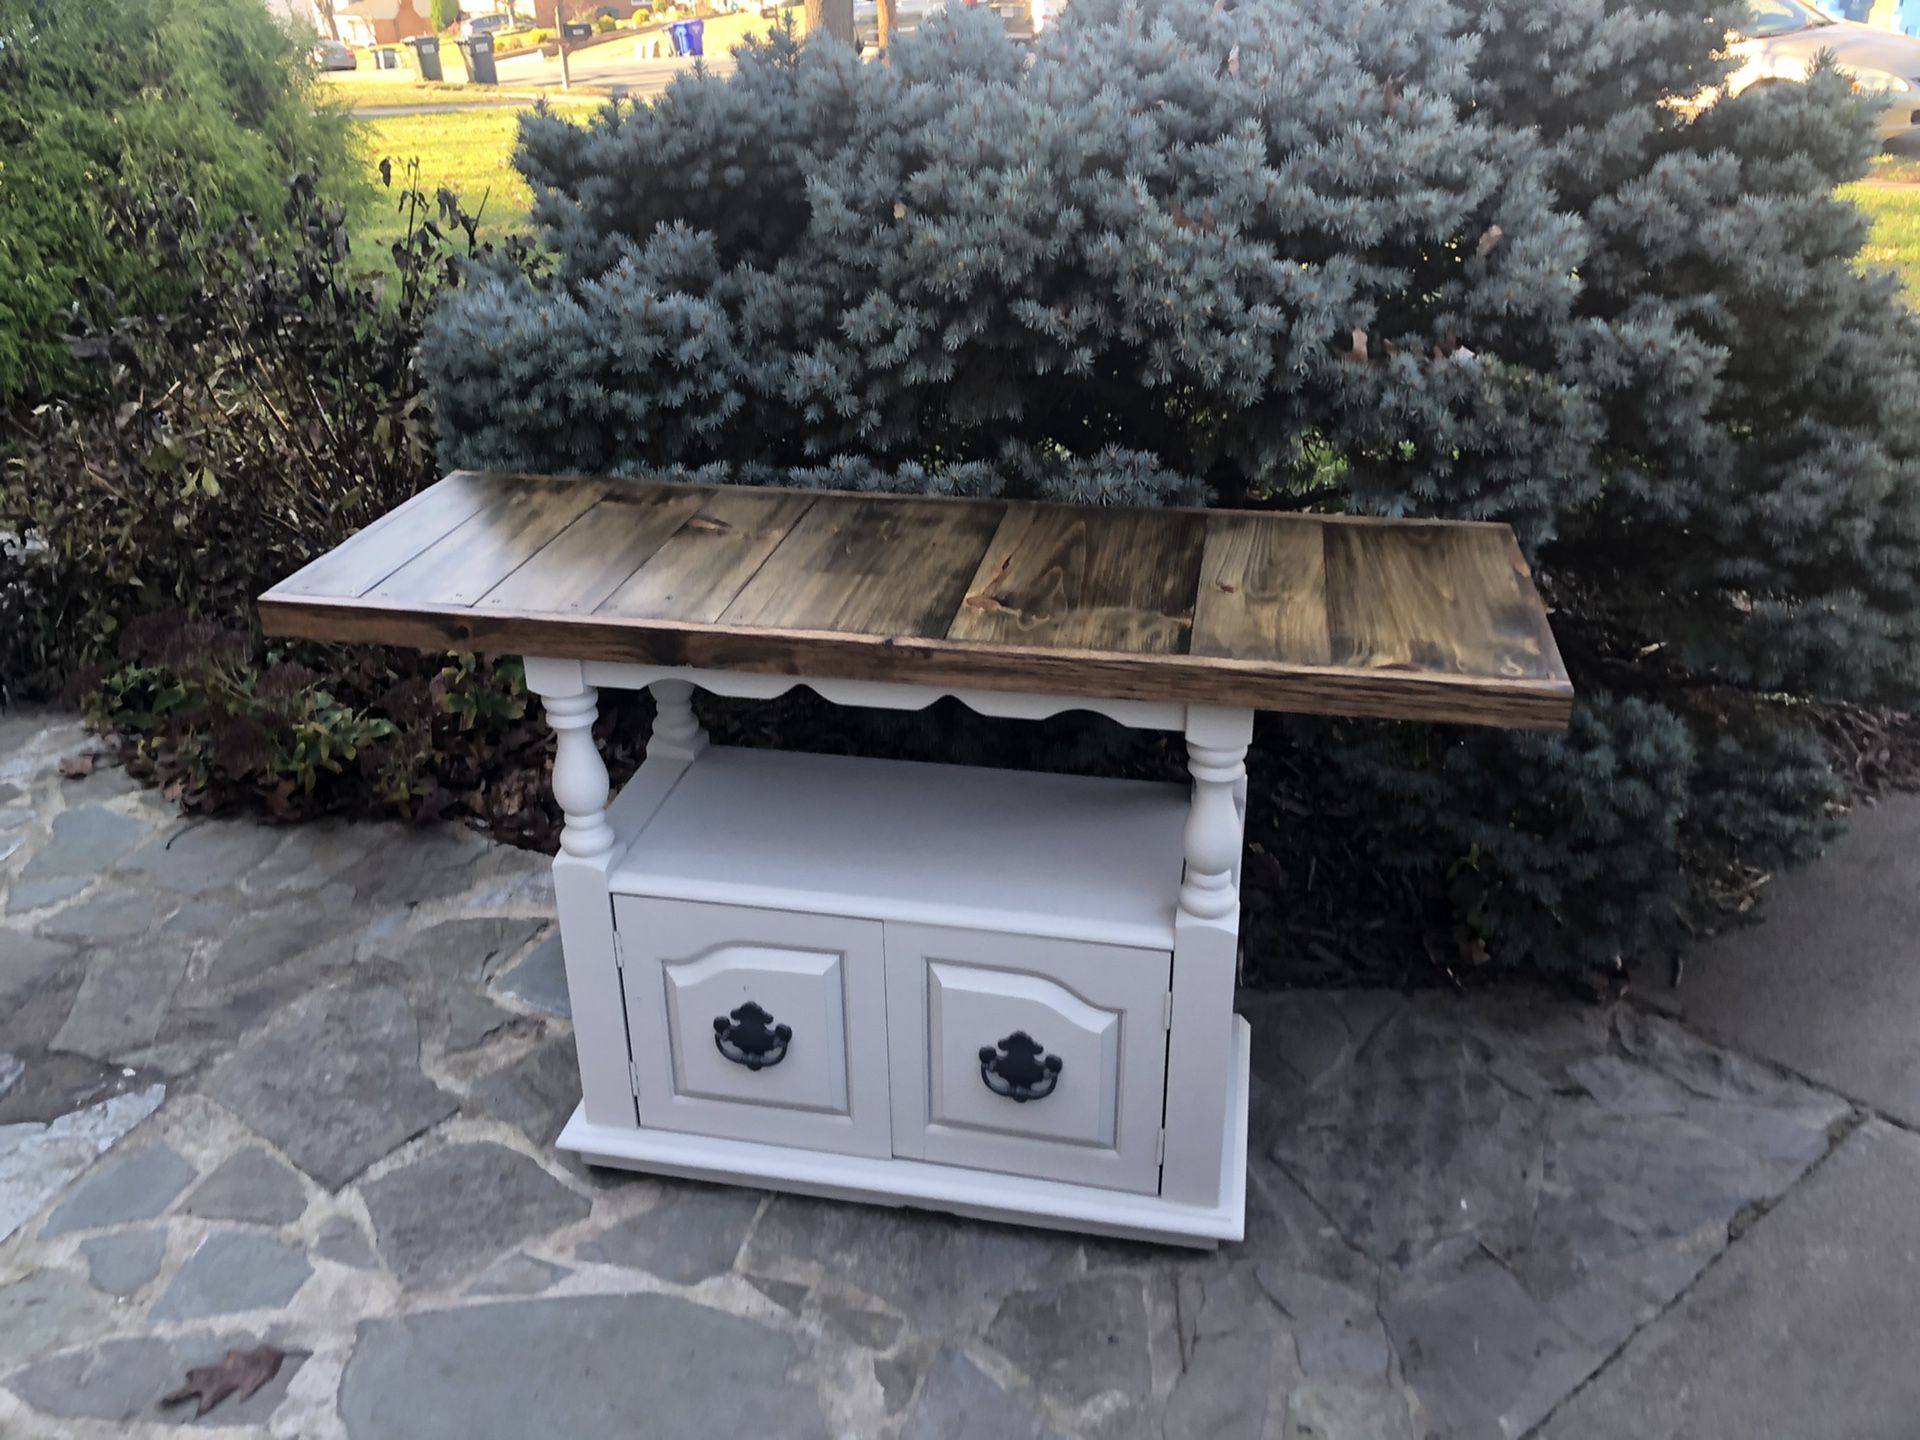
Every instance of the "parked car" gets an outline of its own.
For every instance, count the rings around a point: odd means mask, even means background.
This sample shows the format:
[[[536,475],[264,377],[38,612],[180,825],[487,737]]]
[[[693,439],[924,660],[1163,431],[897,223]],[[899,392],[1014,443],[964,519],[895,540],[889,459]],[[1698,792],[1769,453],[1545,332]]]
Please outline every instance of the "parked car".
[[[930,15],[946,7],[947,0],[894,0],[895,35],[911,34]],[[989,8],[997,13],[1017,39],[1030,36],[1029,0],[1002,0],[989,4],[984,0],[959,0],[964,4]],[[855,38],[862,51],[878,48],[878,13],[876,0],[856,0],[854,11]]]
[[[357,55],[351,47],[340,41],[322,39],[315,45],[312,54],[313,61],[317,68],[323,71],[354,71],[357,67]]]
[[[1839,67],[1859,91],[1887,97],[1888,103],[1879,120],[1882,143],[1908,145],[1920,140],[1920,39],[1893,31],[1833,18],[1802,0],[1752,0],[1747,21],[1729,52],[1742,63],[1727,81],[1730,95],[1762,84],[1804,83],[1818,54],[1831,51]]]
[[[461,23],[460,31],[462,38],[471,39],[484,35],[498,37],[500,33],[514,28],[515,22],[511,15],[496,13],[495,14],[477,15],[464,19]]]

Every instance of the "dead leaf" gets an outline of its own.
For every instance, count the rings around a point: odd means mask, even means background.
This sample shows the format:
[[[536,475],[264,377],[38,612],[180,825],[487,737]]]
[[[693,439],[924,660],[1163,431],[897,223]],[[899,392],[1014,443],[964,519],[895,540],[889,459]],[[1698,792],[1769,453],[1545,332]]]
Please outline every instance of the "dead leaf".
[[[1385,82],[1383,98],[1385,112],[1389,117],[1396,113],[1401,92],[1401,88],[1397,79],[1390,77]]]
[[[1240,48],[1236,43],[1230,50],[1226,62],[1226,72],[1229,76],[1237,77],[1240,71]]]
[[[684,527],[690,530],[719,532],[732,528],[724,522],[703,516],[697,515],[687,521]]]
[[[59,762],[59,771],[63,778],[70,779],[84,778],[95,772],[99,759],[99,753],[90,751],[64,757]]]
[[[1476,247],[1477,256],[1484,259],[1499,245],[1503,237],[1503,232],[1500,226],[1493,224],[1488,227],[1481,237]]]
[[[1214,233],[1217,228],[1209,205],[1198,219],[1190,216],[1179,202],[1175,201],[1171,208],[1170,214],[1176,226],[1189,233]]]
[[[237,1394],[242,1401],[250,1398],[276,1375],[285,1357],[285,1353],[270,1345],[263,1344],[251,1350],[229,1350],[218,1364],[188,1370],[185,1385],[161,1397],[160,1405],[169,1406],[197,1397],[196,1418],[204,1416],[229,1396]]]
[[[1352,330],[1351,335],[1352,348],[1349,357],[1356,362],[1366,363],[1369,358],[1368,336],[1364,329],[1356,327]]]
[[[894,218],[897,220],[902,220],[906,219],[909,212],[906,204],[902,201],[897,201],[893,209]]]

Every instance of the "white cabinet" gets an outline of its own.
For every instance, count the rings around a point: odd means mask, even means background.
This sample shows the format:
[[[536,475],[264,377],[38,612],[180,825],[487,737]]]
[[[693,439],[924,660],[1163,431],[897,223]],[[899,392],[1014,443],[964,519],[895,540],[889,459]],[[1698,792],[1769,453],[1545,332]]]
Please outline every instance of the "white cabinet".
[[[645,1126],[864,1155],[890,1154],[886,1023],[881,925],[869,921],[620,895],[615,900],[639,1120]]]
[[[1194,787],[709,746],[667,678],[649,759],[604,815],[609,844],[593,849],[591,824],[568,817],[583,853],[564,853],[554,866],[585,1098],[560,1142],[593,1163],[1202,1246],[1241,1235],[1244,1213],[1248,1049],[1245,1024],[1232,1017],[1237,773],[1201,741],[1222,723],[1197,709],[1187,714]]]
[[[1146,1193],[1158,1192],[1171,953],[980,931],[891,924],[885,926],[894,1155]]]

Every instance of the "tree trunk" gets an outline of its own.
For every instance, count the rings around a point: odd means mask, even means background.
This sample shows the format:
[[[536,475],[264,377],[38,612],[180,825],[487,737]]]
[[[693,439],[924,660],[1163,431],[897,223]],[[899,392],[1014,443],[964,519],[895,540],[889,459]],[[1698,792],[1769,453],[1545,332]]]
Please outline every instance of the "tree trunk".
[[[316,31],[322,38],[336,40],[340,38],[331,0],[310,0],[310,7]]]
[[[876,0],[877,36],[876,48],[883,53],[887,50],[893,37],[895,26],[895,0]]]
[[[565,0],[556,0],[555,19],[557,30],[558,55],[561,69],[561,82],[563,91],[570,91],[570,76],[569,41],[566,31],[567,17]]]
[[[805,28],[808,35],[821,30],[848,45],[856,44],[853,15],[853,0],[805,0]]]

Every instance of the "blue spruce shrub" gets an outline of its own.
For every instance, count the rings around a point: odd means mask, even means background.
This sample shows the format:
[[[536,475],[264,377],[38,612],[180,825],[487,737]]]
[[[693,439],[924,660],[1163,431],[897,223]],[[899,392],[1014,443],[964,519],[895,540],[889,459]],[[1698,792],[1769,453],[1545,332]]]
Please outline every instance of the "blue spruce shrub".
[[[488,278],[449,297],[425,348],[449,464],[535,470],[663,471],[842,488],[1037,495],[1089,503],[1245,503],[1508,520],[1537,568],[1583,701],[1567,736],[1301,723],[1288,733],[1325,755],[1310,779],[1372,806],[1380,860],[1436,886],[1473,875],[1473,924],[1502,960],[1605,969],[1685,943],[1689,864],[1709,855],[1769,864],[1806,856],[1825,835],[1836,786],[1796,702],[1911,698],[1920,671],[1920,330],[1889,278],[1855,270],[1865,224],[1833,187],[1862,173],[1872,153],[1873,107],[1838,75],[1698,105],[1724,79],[1724,10],[1699,0],[1075,0],[1027,58],[985,12],[955,8],[873,65],[829,42],[750,44],[733,76],[679,80],[654,106],[611,105],[583,128],[543,114],[523,122],[518,160],[559,263],[550,279]]]

